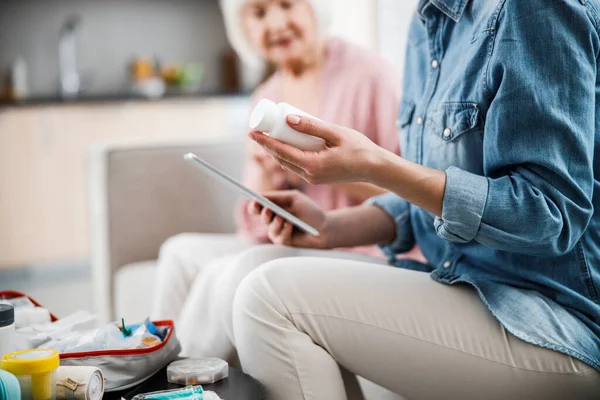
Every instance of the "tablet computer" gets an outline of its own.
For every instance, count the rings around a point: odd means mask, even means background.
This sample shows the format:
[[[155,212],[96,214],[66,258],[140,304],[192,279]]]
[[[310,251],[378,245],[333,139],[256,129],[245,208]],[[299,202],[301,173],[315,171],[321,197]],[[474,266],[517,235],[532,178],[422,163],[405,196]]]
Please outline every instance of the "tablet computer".
[[[242,184],[198,157],[198,156],[192,153],[188,153],[184,155],[184,159],[193,163],[210,174],[233,187],[243,194],[270,210],[303,231],[314,236],[320,236],[318,230],[282,208],[270,200],[246,187]]]

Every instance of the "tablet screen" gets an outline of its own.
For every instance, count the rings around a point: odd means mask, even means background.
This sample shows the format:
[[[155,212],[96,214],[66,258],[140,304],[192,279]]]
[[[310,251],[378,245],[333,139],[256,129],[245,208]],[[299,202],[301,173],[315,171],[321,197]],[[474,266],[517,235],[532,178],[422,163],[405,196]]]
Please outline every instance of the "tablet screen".
[[[246,196],[272,211],[305,232],[315,236],[319,236],[318,230],[313,227],[282,208],[270,200],[246,187],[235,179],[220,171],[200,158],[196,155],[192,153],[188,153],[184,155],[184,159],[193,163],[220,180],[232,186]]]

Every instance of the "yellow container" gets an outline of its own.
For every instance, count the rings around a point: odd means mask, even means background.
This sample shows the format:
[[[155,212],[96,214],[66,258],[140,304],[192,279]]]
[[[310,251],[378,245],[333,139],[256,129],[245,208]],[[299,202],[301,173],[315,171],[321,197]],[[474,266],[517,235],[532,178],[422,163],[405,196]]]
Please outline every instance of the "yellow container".
[[[35,350],[27,350],[7,354],[2,359],[0,367],[16,376],[19,381],[21,388],[21,396],[22,400],[55,400],[56,381],[55,376],[56,371],[60,363],[59,355],[55,350],[37,349]]]

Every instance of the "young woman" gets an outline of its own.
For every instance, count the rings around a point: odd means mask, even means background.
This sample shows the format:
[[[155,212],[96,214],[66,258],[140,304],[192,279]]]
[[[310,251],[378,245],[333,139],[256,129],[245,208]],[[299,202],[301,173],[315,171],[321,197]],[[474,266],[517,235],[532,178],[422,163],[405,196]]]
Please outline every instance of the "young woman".
[[[395,124],[398,99],[398,84],[391,67],[379,57],[340,39],[326,37],[331,13],[327,2],[303,0],[225,0],[222,4],[227,29],[232,45],[247,63],[269,62],[277,68],[275,74],[253,94],[253,103],[265,97],[275,101],[284,101],[324,120],[356,128],[372,141],[393,152],[398,152],[398,136]],[[228,261],[241,251],[259,243],[267,242],[267,232],[260,219],[248,213],[246,201],[236,212],[241,235],[213,235],[185,234],[169,239],[163,246],[160,253],[155,302],[153,317],[173,319],[177,322],[178,334],[183,346],[183,354],[190,356],[218,356],[228,359],[234,355],[231,310],[236,287],[246,273],[239,273]],[[256,144],[248,139],[248,155],[245,167],[245,184],[259,192],[296,188],[328,210],[359,204],[369,197],[384,191],[372,185],[359,183],[323,185],[312,185],[285,171]],[[354,251],[372,254],[381,254],[374,246]]]
[[[288,116],[288,124],[295,129],[327,140],[326,151],[304,152],[252,131],[249,136],[269,151],[283,168],[312,183],[369,182],[392,191],[360,206],[326,212],[307,197],[296,192],[275,192],[269,197],[320,230],[321,237],[308,236],[252,203],[250,210],[268,222],[268,236],[276,244],[323,249],[379,243],[390,255],[402,253],[417,243],[430,263],[421,265],[396,261],[395,268],[357,261],[297,257],[273,261],[255,271],[239,286],[234,305],[234,332],[242,367],[265,385],[269,399],[347,399],[339,366],[412,399],[600,399],[600,103],[599,99],[600,7],[599,1],[493,0],[422,0],[411,28],[401,116],[403,159],[382,149],[355,130],[298,116]]]

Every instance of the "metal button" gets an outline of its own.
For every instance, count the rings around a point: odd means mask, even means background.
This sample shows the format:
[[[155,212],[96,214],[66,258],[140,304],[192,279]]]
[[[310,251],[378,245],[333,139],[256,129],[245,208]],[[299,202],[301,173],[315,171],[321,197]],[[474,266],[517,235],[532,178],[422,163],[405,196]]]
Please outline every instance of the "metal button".
[[[447,129],[444,129],[443,133],[443,137],[445,138],[449,138],[452,134],[452,132],[450,128],[445,128]]]
[[[424,122],[422,117],[418,117],[416,121],[417,125],[419,125],[419,126],[423,124],[423,122]]]
[[[446,269],[451,267],[452,263],[451,261],[446,261],[445,263],[444,261],[443,268],[445,268]]]
[[[434,59],[431,64],[432,68],[435,69],[439,68],[439,64],[440,65],[438,60],[436,59]]]

